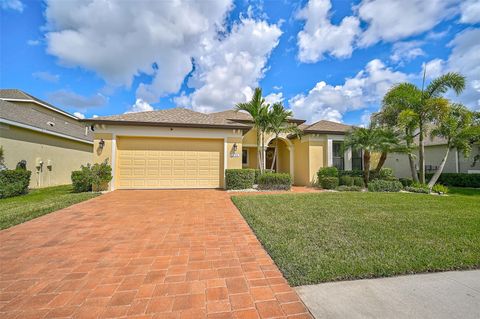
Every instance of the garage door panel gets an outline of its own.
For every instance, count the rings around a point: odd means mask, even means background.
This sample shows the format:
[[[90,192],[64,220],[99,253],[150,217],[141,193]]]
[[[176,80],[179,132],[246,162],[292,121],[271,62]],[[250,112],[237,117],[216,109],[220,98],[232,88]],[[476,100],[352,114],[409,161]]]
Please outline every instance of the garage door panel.
[[[117,156],[117,179],[116,184],[117,188],[216,188],[220,187],[223,152],[223,140],[207,140],[155,138],[130,138],[118,137],[117,142],[118,151]]]

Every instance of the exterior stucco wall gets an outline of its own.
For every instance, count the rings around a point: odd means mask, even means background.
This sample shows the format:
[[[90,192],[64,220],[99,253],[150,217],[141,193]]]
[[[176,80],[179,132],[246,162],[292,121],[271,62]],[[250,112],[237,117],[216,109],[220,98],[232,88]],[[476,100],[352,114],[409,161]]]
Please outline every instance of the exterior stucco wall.
[[[309,173],[309,144],[307,140],[301,139],[296,139],[293,141],[294,147],[294,185],[308,185],[310,180]]]
[[[92,163],[92,159],[93,145],[75,141],[51,135],[33,131],[9,125],[2,124],[0,130],[0,143],[3,147],[6,166],[10,169],[15,168],[17,163],[22,160],[27,160],[27,169],[32,172],[30,184],[30,188],[37,188],[50,186],[71,184],[71,172],[79,169],[81,165]],[[37,161],[42,161],[43,165],[37,167]]]
[[[480,170],[480,164],[478,161],[474,167],[470,166],[473,162],[473,157],[480,152],[478,145],[474,145],[472,151],[469,157],[465,157],[462,153],[458,153],[458,160],[456,149],[451,149],[445,166],[443,172],[448,173],[457,173],[457,159],[458,161],[458,172],[462,173],[466,173],[470,170]],[[392,154],[388,154],[384,167],[388,167],[393,169],[395,175],[400,178],[411,178],[411,174],[407,155],[394,153]],[[442,145],[438,145],[434,146],[425,146],[425,161],[426,165],[439,166],[445,154],[446,146]],[[415,152],[417,168],[418,166],[418,150]]]
[[[228,138],[227,139],[226,146],[227,162],[227,168],[230,169],[241,169],[242,167],[242,156],[241,158],[242,150],[242,138],[240,137],[230,137]],[[236,142],[237,146],[237,149],[234,153],[233,147]]]
[[[309,141],[309,180],[307,185],[314,184],[316,181],[316,175],[319,169],[326,166],[326,162],[324,157],[326,146],[326,141]]]
[[[290,173],[290,153],[288,147],[284,141],[280,140],[278,143],[278,161],[277,165],[278,169],[278,172],[283,173]]]

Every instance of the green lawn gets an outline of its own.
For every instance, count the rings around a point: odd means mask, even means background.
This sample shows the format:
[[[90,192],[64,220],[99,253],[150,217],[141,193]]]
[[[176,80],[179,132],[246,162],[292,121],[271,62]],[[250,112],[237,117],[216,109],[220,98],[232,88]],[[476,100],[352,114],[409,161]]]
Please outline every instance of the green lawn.
[[[480,268],[480,191],[456,189],[451,196],[437,196],[422,194],[394,193],[328,193],[237,196],[232,199],[255,233],[292,286],[339,280],[390,276],[394,275],[445,270]]]
[[[58,186],[32,190],[26,195],[8,198],[4,199],[0,199],[0,229],[5,229],[32,219],[69,206],[76,203],[81,202],[99,195],[99,193],[73,193],[71,185],[65,185],[63,186]]]

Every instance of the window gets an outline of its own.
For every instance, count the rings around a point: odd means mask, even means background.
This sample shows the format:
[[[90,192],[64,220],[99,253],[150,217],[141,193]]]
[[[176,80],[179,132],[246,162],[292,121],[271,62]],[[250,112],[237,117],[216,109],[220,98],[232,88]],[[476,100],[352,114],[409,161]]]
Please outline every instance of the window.
[[[340,170],[344,170],[344,154],[342,149],[343,147],[343,142],[339,141],[333,141],[332,145],[333,149],[332,151],[333,157],[333,166]]]
[[[242,152],[242,165],[248,165],[248,149],[243,149]]]
[[[352,170],[363,170],[362,157],[362,150],[352,150]]]

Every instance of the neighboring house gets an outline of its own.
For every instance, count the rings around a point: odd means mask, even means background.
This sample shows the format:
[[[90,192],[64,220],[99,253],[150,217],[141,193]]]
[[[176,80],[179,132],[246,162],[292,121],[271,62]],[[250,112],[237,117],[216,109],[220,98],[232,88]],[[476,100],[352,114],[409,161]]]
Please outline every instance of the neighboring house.
[[[109,161],[113,170],[113,179],[110,185],[110,189],[191,188],[224,188],[224,169],[257,168],[256,149],[261,146],[256,144],[256,134],[249,115],[242,112],[229,111],[206,114],[182,108],[100,117],[82,120],[90,125],[94,131],[94,162]],[[296,185],[308,185],[314,182],[318,169],[327,166],[336,166],[345,170],[362,168],[361,155],[348,150],[343,152],[341,147],[345,134],[351,127],[347,125],[326,121],[320,121],[311,125],[305,125],[303,120],[293,119],[289,121],[298,124],[304,135],[300,138],[283,135],[279,137],[279,150],[278,171],[289,173]],[[270,134],[265,140],[266,165],[268,169],[272,163],[274,140]]]
[[[444,173],[480,173],[480,159],[475,161],[475,156],[480,156],[480,145],[476,144],[472,146],[472,150],[469,156],[465,157],[462,152],[458,152],[456,148],[451,149],[447,158],[447,161],[443,170]],[[424,142],[425,146],[425,165],[426,173],[434,173],[437,169],[445,155],[446,149],[446,141],[443,139],[438,137],[433,139],[426,138]],[[411,178],[411,173],[407,155],[403,154],[394,153],[392,154],[388,154],[384,167],[392,168],[396,176],[400,178]],[[416,160],[416,166],[418,171],[418,149],[414,152]]]
[[[0,89],[0,144],[4,150],[4,160],[8,169],[14,169],[19,161],[25,160],[27,167],[32,173],[30,187],[35,188],[72,183],[70,177],[73,170],[78,170],[82,164],[92,163],[93,141],[92,134],[83,123],[78,122],[78,118],[22,91],[14,89]]]

